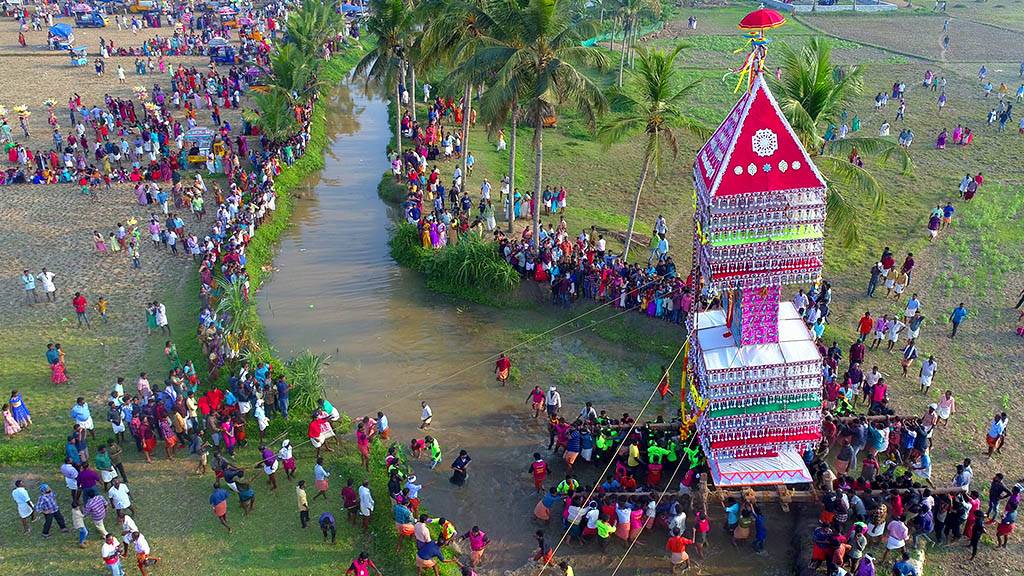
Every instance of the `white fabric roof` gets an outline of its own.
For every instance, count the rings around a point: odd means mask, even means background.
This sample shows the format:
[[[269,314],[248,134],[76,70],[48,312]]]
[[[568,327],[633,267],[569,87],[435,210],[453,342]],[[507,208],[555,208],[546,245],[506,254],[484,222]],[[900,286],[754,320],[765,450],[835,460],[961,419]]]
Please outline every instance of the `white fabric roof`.
[[[706,370],[721,370],[805,362],[820,359],[818,352],[811,335],[791,302],[784,301],[779,304],[779,343],[737,346],[732,335],[726,337],[725,314],[721,309],[697,314],[698,326],[697,336],[703,355]]]

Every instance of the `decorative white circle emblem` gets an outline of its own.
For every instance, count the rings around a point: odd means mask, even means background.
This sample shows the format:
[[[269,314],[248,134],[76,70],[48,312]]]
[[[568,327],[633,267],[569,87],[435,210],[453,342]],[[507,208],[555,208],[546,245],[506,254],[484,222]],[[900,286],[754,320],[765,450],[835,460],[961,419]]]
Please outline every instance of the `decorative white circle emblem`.
[[[734,173],[737,175],[741,175],[743,172],[744,171],[742,167],[738,165],[734,167]]]
[[[752,149],[759,157],[770,157],[778,148],[778,142],[777,135],[770,129],[764,128],[756,131],[752,138]]]
[[[747,168],[747,170],[748,174],[752,176],[756,174],[757,172],[757,167],[754,163],[750,163]]]
[[[799,161],[793,161],[791,164],[791,168],[794,170],[799,170],[801,167],[801,162]]]

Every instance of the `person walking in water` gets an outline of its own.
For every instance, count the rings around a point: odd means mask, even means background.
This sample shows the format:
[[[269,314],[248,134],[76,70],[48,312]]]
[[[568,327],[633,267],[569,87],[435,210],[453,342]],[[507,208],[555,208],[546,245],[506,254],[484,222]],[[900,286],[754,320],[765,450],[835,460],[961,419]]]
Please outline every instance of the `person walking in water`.
[[[495,364],[495,371],[496,379],[500,382],[502,386],[505,386],[510,374],[511,364],[511,360],[503,353],[501,353]]]

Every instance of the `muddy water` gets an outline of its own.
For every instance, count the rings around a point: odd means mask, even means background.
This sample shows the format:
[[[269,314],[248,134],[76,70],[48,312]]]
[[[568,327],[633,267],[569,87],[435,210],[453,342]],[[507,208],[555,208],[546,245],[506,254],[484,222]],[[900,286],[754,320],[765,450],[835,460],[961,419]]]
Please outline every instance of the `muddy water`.
[[[414,462],[414,472],[424,487],[421,497],[432,513],[449,517],[461,531],[479,524],[492,538],[485,563],[489,574],[520,567],[534,551],[532,511],[536,501],[527,469],[534,451],[547,454],[544,420],[534,421],[525,404],[526,389],[501,389],[495,384],[491,362],[465,369],[500,350],[499,335],[505,326],[501,312],[452,305],[425,291],[418,275],[395,264],[388,255],[387,228],[399,214],[376,196],[377,183],[387,167],[385,152],[390,136],[386,103],[365,93],[360,85],[345,84],[334,95],[328,122],[331,141],[323,172],[298,194],[292,225],[282,239],[274,264],[276,271],[258,295],[263,319],[272,343],[287,357],[306,348],[332,356],[326,372],[329,397],[339,408],[356,418],[383,410],[391,422],[394,440],[404,443],[419,434],[420,400],[428,401],[435,415],[430,431],[439,441],[445,455],[441,467],[431,472],[426,461]],[[734,558],[727,540],[716,530],[704,574],[775,574],[784,573],[788,520],[776,510],[771,527],[777,537],[770,559],[745,552]],[[628,574],[664,574],[663,534],[643,539],[621,568]],[[609,574],[623,550],[613,545],[603,558],[592,544],[584,550],[569,544],[558,555],[575,557],[578,574]],[[558,357],[562,352],[588,348],[613,356],[624,354],[600,340],[585,342],[574,337],[558,341],[547,353]],[[460,449],[466,449],[473,459],[467,484],[459,489],[449,483],[449,465]],[[591,390],[587,395],[598,407],[635,409],[639,400]],[[563,389],[566,413],[575,413],[584,397]],[[385,495],[377,495],[379,514],[391,514]],[[517,323],[551,320],[519,312]],[[560,524],[554,521],[546,530],[551,539],[561,536]],[[552,462],[552,480],[565,473],[563,464]]]
[[[330,399],[350,416],[372,415],[383,408],[391,423],[394,438],[404,443],[418,433],[421,399],[428,401],[435,415],[431,430],[444,451],[443,465],[431,472],[423,462],[415,464],[417,478],[425,486],[421,496],[433,513],[446,515],[463,531],[478,523],[494,540],[487,564],[511,569],[523,563],[531,547],[529,517],[534,501],[521,480],[543,429],[528,432],[521,398],[496,392],[490,362],[441,384],[437,380],[494,353],[497,326],[475,313],[442,303],[425,291],[415,273],[399,267],[388,256],[387,227],[397,215],[375,193],[381,174],[387,169],[388,117],[385,102],[365,94],[361,86],[343,85],[335,94],[329,118],[330,145],[324,170],[296,202],[293,225],[283,237],[275,263],[276,272],[260,293],[261,313],[272,343],[287,356],[306,348],[332,356],[327,372]],[[459,490],[449,483],[449,464],[462,448],[473,458],[467,485]]]

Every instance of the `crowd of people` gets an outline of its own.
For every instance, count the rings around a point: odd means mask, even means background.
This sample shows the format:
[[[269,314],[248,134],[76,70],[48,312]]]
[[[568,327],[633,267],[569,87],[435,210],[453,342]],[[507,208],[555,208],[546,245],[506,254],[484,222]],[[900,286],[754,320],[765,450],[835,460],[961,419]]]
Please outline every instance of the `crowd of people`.
[[[441,249],[468,235],[480,237],[490,234],[504,259],[523,277],[545,285],[550,289],[552,304],[566,307],[583,298],[611,304],[679,324],[685,321],[693,296],[689,281],[680,276],[669,250],[668,225],[663,216],[657,218],[650,236],[647,265],[629,263],[611,251],[603,234],[594,227],[571,236],[564,214],[567,206],[567,192],[565,186],[546,186],[537,207],[530,195],[511,190],[507,176],[503,178],[497,192],[486,178],[481,181],[479,198],[472,198],[464,184],[461,161],[455,162],[450,182],[443,176],[437,163],[459,159],[466,153],[467,172],[472,172],[473,154],[462,149],[462,104],[453,99],[437,96],[430,103],[426,125],[413,121],[407,112],[403,118],[404,136],[413,143],[402,156],[390,151],[389,156],[394,176],[408,187],[402,207],[405,221],[417,225],[424,249]],[[531,226],[524,227],[521,234],[508,234],[497,229],[498,210],[507,219],[532,218],[535,209],[548,218],[558,217],[557,223],[542,224],[535,243]]]
[[[145,232],[155,249],[186,253],[199,263],[201,309],[199,335],[211,380],[244,350],[215,301],[232,285],[248,299],[247,244],[275,207],[274,178],[305,151],[313,103],[296,109],[302,130],[286,143],[273,144],[245,122],[237,134],[219,111],[238,108],[248,85],[248,72],[233,66],[225,74],[212,65],[207,73],[178,65],[167,90],[156,84],[139,111],[134,100],[107,97],[102,106],[85,106],[77,94],[69,100],[70,130],[64,135],[50,105],[54,146],[47,154],[18,144],[6,119],[0,129],[10,163],[4,183],[78,182],[86,193],[102,183],[132,182],[137,202],[154,210],[145,229],[130,219],[105,236],[94,231],[94,246],[100,253],[127,251],[135,268]],[[931,482],[931,437],[957,411],[952,389],[920,417],[898,416],[890,406],[890,390],[877,365],[865,371],[868,352],[902,353],[902,377],[909,378],[922,355],[917,348],[925,318],[922,301],[912,294],[902,315],[862,316],[847,359],[835,340],[828,348],[822,338],[831,313],[832,289],[827,281],[793,297],[821,353],[826,416],[821,446],[803,455],[823,496],[821,525],[813,534],[814,558],[834,574],[843,566],[857,576],[874,576],[875,560],[866,550],[872,542],[884,542],[883,563],[892,554],[902,575],[907,543],[967,540],[974,556],[989,519],[996,523],[997,545],[1004,546],[1014,527],[1022,489],[997,473],[989,488],[987,513],[982,514],[969,458],[959,465],[947,491]],[[129,437],[148,463],[160,444],[168,461],[184,448],[195,459],[198,475],[210,468],[216,479],[208,502],[219,522],[230,532],[227,503],[234,492],[245,515],[253,512],[257,495],[250,469],[263,471],[269,491],[278,490],[278,470],[294,483],[300,526],[310,524],[310,502],[329,497],[331,473],[320,454],[337,446],[338,409],[324,398],[310,416],[307,441],[316,451],[311,470],[315,495],[309,500],[291,439],[266,441],[271,417],[288,418],[290,384],[265,362],[241,363],[224,388],[203,392],[192,360],[182,361],[170,339],[166,342],[167,378],[155,390],[144,372],[126,394],[123,377],[112,387],[105,411],[113,437],[97,445],[93,412],[84,397],[73,403],[61,474],[71,495],[71,520],[83,548],[88,538],[87,517],[102,537],[101,557],[115,575],[133,550],[141,574],[158,561],[136,524],[122,446]],[[503,179],[495,202],[490,181],[483,180],[478,201],[469,196],[461,166],[455,166],[448,189],[436,163],[465,159],[468,172],[476,161],[462,143],[462,104],[439,96],[431,101],[425,126],[403,115],[402,132],[415,146],[391,160],[394,176],[409,187],[403,207],[406,220],[419,226],[424,248],[440,249],[466,235],[490,233],[504,259],[524,277],[549,286],[552,304],[568,307],[583,297],[684,325],[695,298],[690,280],[680,276],[669,252],[667,222],[659,215],[649,238],[647,263],[630,264],[612,252],[596,227],[571,236],[564,214],[568,194],[564,186],[546,186],[539,204]],[[548,414],[549,450],[564,463],[564,480],[548,483],[552,465],[538,452],[526,470],[541,498],[533,513],[542,524],[560,516],[571,543],[596,542],[602,553],[616,539],[628,547],[644,530],[665,529],[672,572],[689,563],[690,545],[702,559],[711,526],[701,482],[708,472],[691,437],[678,438],[683,419],[636,426],[628,413],[617,419],[587,403],[577,417],[566,420],[556,386],[531,391],[527,402]],[[437,570],[460,539],[469,543],[468,561],[459,565],[467,575],[482,562],[490,539],[478,525],[461,534],[448,519],[419,513],[421,485],[397,444],[389,444],[383,462],[371,461],[371,443],[389,441],[387,417],[380,412],[357,422],[354,439],[364,467],[385,467],[399,551],[412,538],[418,574]],[[759,553],[768,539],[765,511],[751,492],[723,501],[724,527],[736,547],[747,542]],[[136,73],[165,69],[164,55],[202,54],[214,34],[202,19],[176,18],[199,24],[186,33],[145,41]],[[11,493],[26,533],[37,513],[45,515],[43,535],[67,528],[52,489],[43,483],[34,499],[19,479]],[[178,174],[196,160],[184,136],[198,125],[199,110],[208,110],[217,133],[203,162],[209,174],[225,174],[227,191],[197,176],[187,185]],[[887,297],[900,302],[911,283],[915,260],[909,252],[900,267],[887,247],[871,271],[867,297],[884,285]],[[350,521],[367,531],[376,506],[369,481],[346,480],[340,502]],[[542,226],[535,240],[528,226],[519,235],[497,231],[497,207],[511,219],[532,217],[536,209],[559,220]],[[24,398],[14,389],[2,414],[8,438],[32,424]],[[432,469],[443,462],[440,441],[431,433],[408,444],[413,459],[428,451]],[[233,461],[236,449],[247,445],[248,421],[256,422],[260,460],[253,466]],[[1005,441],[1008,416],[1001,412],[985,428],[989,454],[999,453]],[[61,346],[53,342],[45,353],[55,385],[68,380]],[[936,206],[927,223],[931,239],[952,224],[954,206]],[[35,281],[56,298],[51,272],[23,275],[27,302],[36,301]],[[472,457],[463,449],[451,463],[450,483],[462,487],[468,480]],[[860,131],[860,118],[843,115],[839,127],[829,125],[825,144]],[[171,333],[162,303],[147,305],[147,329]],[[930,355],[914,375],[926,394],[940,370]],[[608,465],[613,474],[589,484],[578,479],[580,467]],[[316,519],[325,542],[336,540],[336,518],[328,509]],[[553,564],[555,551],[540,529],[536,560]],[[981,173],[960,183],[961,198],[969,202],[983,182]],[[78,292],[72,301],[80,326],[89,326],[87,298]],[[945,80],[927,72],[922,86],[940,92],[939,111],[945,104]],[[949,313],[952,339],[969,313],[962,303]],[[896,122],[905,118],[905,84],[896,82],[891,97],[899,102]],[[679,476],[677,495],[660,505],[654,495],[672,481]],[[363,552],[347,572],[361,575],[376,567]],[[265,56],[268,45],[246,36],[240,50]],[[970,145],[974,133],[958,125],[952,136],[954,144]],[[123,540],[103,525],[111,508],[115,512]],[[423,430],[429,427],[433,412],[423,401]],[[205,221],[207,198],[216,206],[213,223]],[[899,142],[909,148],[914,135],[904,127]],[[1001,126],[1011,117],[1012,103],[998,113]],[[205,231],[185,230],[189,214]],[[875,109],[886,108],[889,95],[879,92]],[[658,385],[663,400],[671,392],[666,379]],[[510,364],[495,367],[503,383]],[[713,303],[714,294],[697,294],[703,303]],[[948,136],[943,130],[935,146],[944,147]],[[118,50],[108,41],[101,49],[117,54]],[[18,120],[27,139],[27,116]],[[855,149],[849,162],[861,163]]]
[[[238,134],[219,115],[219,110],[237,108],[248,87],[242,69],[232,65],[226,73],[212,65],[207,73],[179,65],[166,89],[157,84],[140,109],[134,101],[108,97],[102,106],[86,106],[76,94],[68,102],[71,129],[64,138],[52,104],[49,122],[54,130],[54,149],[48,158],[17,143],[9,128],[3,131],[15,167],[8,170],[11,181],[23,181],[34,166],[37,182],[52,181],[50,170],[67,172],[67,181],[84,180],[82,187],[126,181],[134,184],[135,200],[153,210],[147,225],[128,218],[107,235],[94,232],[93,243],[99,253],[126,251],[135,266],[139,268],[138,251],[147,235],[154,248],[177,253],[179,243],[199,265],[201,308],[198,333],[211,380],[216,380],[227,361],[240,359],[244,350],[237,333],[227,329],[232,320],[218,311],[217,300],[232,286],[249,298],[245,251],[247,244],[275,207],[274,178],[303,154],[308,143],[314,100],[294,107],[300,130],[286,142],[271,142],[246,122]],[[310,522],[304,480],[297,479],[297,448],[310,444],[317,454],[310,467],[317,498],[327,498],[330,473],[320,454],[339,444],[335,428],[342,415],[324,398],[310,417],[309,436],[296,447],[286,438],[274,449],[265,433],[273,417],[288,419],[290,384],[266,363],[243,364],[229,376],[226,389],[202,387],[192,359],[181,359],[172,340],[163,349],[169,366],[162,385],[153,385],[144,371],[128,391],[123,377],[112,386],[105,408],[98,412],[82,397],[70,407],[72,426],[67,436],[61,473],[71,494],[71,518],[82,548],[88,544],[87,518],[101,535],[101,557],[115,576],[124,572],[120,562],[133,550],[141,573],[158,561],[132,519],[135,513],[124,465],[124,442],[132,442],[146,462],[153,462],[158,448],[168,461],[185,452],[194,460],[197,475],[212,470],[217,480],[209,500],[215,515],[230,532],[226,507],[228,489],[237,494],[243,514],[254,511],[256,491],[247,469],[262,470],[270,490],[276,490],[279,468],[295,486],[302,528]],[[477,526],[459,536],[450,522],[440,519],[440,542],[433,542],[429,532],[417,527],[417,564],[422,570],[448,561],[441,549],[457,539],[468,540],[471,552],[462,572],[472,574],[490,540]],[[197,124],[197,110],[208,110],[217,130],[205,163],[209,173],[224,173],[226,184],[208,187],[199,173],[187,185],[178,174],[188,168],[195,151],[183,136]],[[20,479],[12,495],[27,532],[37,511],[47,516],[43,536],[49,535],[52,520],[64,531],[65,523],[49,485],[40,486],[40,498],[30,498]],[[398,459],[399,453],[393,445],[385,463],[394,482],[401,474],[402,488],[393,492],[395,516],[419,504],[418,485]],[[344,507],[367,528],[375,506],[367,480],[356,490],[351,479],[342,493]],[[370,442],[388,438],[387,418],[382,413],[359,424],[354,441],[369,472]],[[32,424],[24,398],[15,389],[2,414],[8,437]],[[56,300],[55,276],[44,268],[40,274],[24,273],[27,304],[38,302],[37,280],[49,300]],[[164,305],[154,301],[146,307],[147,331],[171,334]],[[50,343],[46,356],[56,384],[68,381],[60,344]],[[465,484],[471,459],[463,450],[452,464],[454,485]],[[261,460],[254,466],[236,462],[236,449],[257,443]],[[78,292],[72,301],[80,326],[89,327],[88,300]],[[335,541],[336,524],[329,510],[317,519],[325,540]],[[363,574],[374,566],[365,553],[353,561],[349,573]],[[94,415],[109,422],[111,438],[97,442]],[[104,523],[113,508],[123,530],[108,532]],[[147,44],[163,67],[162,49],[172,47],[158,40]],[[437,439],[425,437],[433,458],[441,458]],[[206,202],[213,202],[213,222],[206,218]],[[258,432],[258,439],[246,436],[249,430]],[[340,45],[329,45],[326,54]]]
[[[526,470],[540,499],[533,510],[536,520],[546,526],[556,519],[568,542],[583,545],[595,542],[601,553],[607,553],[613,541],[627,549],[643,532],[663,531],[672,572],[689,567],[689,545],[703,558],[711,530],[711,519],[707,509],[708,499],[705,490],[707,467],[694,436],[687,433],[680,439],[680,428],[688,428],[680,415],[668,423],[660,417],[645,423],[638,422],[627,413],[615,418],[587,401],[578,414],[565,418],[562,399],[556,386],[545,391],[535,386],[526,399],[536,414],[543,411],[548,417],[548,449],[553,457],[559,457],[566,474],[553,474],[554,462],[537,452]],[[722,502],[725,519],[723,526],[737,548],[744,544],[760,554],[768,537],[766,514],[753,492],[746,492],[742,501],[730,498]],[[533,560],[554,565],[556,551],[546,539],[543,531],[537,531],[538,548]],[[667,374],[663,380],[662,398],[667,397]],[[661,491],[675,489],[668,499]],[[600,475],[602,468],[609,471],[607,475]]]

